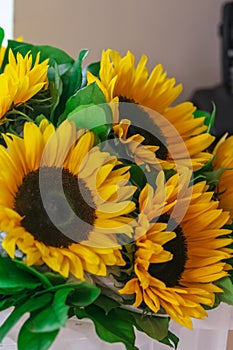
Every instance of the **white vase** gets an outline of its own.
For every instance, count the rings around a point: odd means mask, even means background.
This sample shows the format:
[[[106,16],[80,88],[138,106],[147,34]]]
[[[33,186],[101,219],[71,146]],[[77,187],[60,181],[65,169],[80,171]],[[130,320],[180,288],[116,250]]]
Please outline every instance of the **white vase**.
[[[227,350],[228,331],[233,328],[233,307],[223,304],[222,304],[215,309],[208,312],[208,317],[205,321],[199,320],[193,320],[194,329],[192,330],[182,327],[171,321],[171,331],[175,333],[179,338],[178,350]],[[72,350],[125,350],[124,345],[120,343],[110,344],[99,339],[94,330],[94,326],[90,320],[82,320],[72,319],[67,322],[67,327],[61,331],[51,348],[51,350],[61,350],[65,349]],[[171,348],[152,339],[140,332],[136,331],[136,346],[141,350],[170,350]]]
[[[121,343],[117,343],[111,344],[101,340],[96,334],[94,326],[92,322],[88,319],[80,320],[73,318],[69,319],[66,325],[66,328],[62,329],[59,334],[55,341],[51,347],[51,350],[63,350],[65,349],[72,350],[125,350],[125,346]],[[144,334],[140,332],[136,332],[136,343],[137,347],[141,350],[154,350],[153,345],[154,341],[150,338]]]
[[[93,323],[89,319],[79,320],[76,318],[71,318],[66,322],[66,327],[61,329],[59,333],[54,342],[50,348],[50,350],[125,350],[124,344],[120,343],[111,344],[103,341],[96,335],[95,329]],[[2,343],[0,343],[0,350],[17,350],[17,338],[19,330],[24,322],[28,316],[25,315],[10,331],[4,339]],[[136,344],[140,350],[158,350],[152,346],[154,342],[151,338],[140,332],[136,332]],[[11,310],[8,310],[0,313],[0,324],[2,324],[9,314]],[[25,350],[27,350],[26,345],[25,346]]]
[[[208,312],[209,315],[207,319],[203,321],[199,320],[193,320],[194,328],[192,331],[180,326],[173,322],[171,322],[171,331],[175,333],[180,339],[177,350],[227,350],[228,331],[233,328],[233,307],[229,306],[225,304],[221,304],[219,307]],[[93,323],[89,320],[80,320],[73,318],[67,321],[66,327],[62,329],[49,350],[125,350],[124,344],[119,343],[111,344],[103,341],[96,335]],[[150,338],[141,332],[136,331],[136,346],[141,350],[171,350],[171,348],[160,343]],[[0,346],[0,350],[17,350],[17,334],[22,322],[19,322],[9,333]],[[1,324],[9,313],[7,312],[0,312]]]

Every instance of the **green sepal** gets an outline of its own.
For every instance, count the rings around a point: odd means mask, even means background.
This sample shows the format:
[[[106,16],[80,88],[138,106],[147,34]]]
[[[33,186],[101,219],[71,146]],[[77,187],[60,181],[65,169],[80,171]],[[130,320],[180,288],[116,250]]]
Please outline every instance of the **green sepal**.
[[[213,108],[212,114],[206,111],[201,110],[197,109],[193,114],[195,119],[196,118],[205,117],[204,123],[207,127],[207,128],[206,132],[210,133],[214,125],[216,113],[216,105],[213,103],[212,102]]]
[[[207,172],[203,172],[202,176],[204,181],[206,181],[208,185],[213,186],[214,186],[218,185],[222,174],[226,171],[228,170],[232,170],[232,168],[221,168]]]
[[[213,171],[213,161],[216,157],[216,155],[212,155],[214,156],[205,164],[199,169],[193,172],[192,182],[195,183],[205,180],[205,176],[202,174],[207,173]]]
[[[39,126],[41,122],[45,119],[48,120],[46,116],[43,114],[39,114],[35,119],[35,121],[34,119],[35,124]]]

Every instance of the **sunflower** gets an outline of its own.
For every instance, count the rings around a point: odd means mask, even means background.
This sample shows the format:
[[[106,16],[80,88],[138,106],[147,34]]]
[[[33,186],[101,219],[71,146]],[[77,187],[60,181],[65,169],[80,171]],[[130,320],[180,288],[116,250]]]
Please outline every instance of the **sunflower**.
[[[145,139],[141,134],[135,134],[127,138],[128,131],[131,125],[130,120],[126,119],[122,119],[121,121],[113,126],[114,133],[121,144],[121,147],[119,147],[119,143],[116,143],[117,151],[120,156],[125,158],[140,166],[146,163],[146,170],[150,171],[151,167],[156,168],[161,166],[165,169],[169,169],[174,167],[170,163],[155,157],[155,153],[159,148],[159,146],[155,146],[145,145],[143,143]]]
[[[119,122],[119,118],[126,118],[130,120],[132,124],[128,131],[128,137],[139,133],[145,138],[143,142],[146,145],[159,146],[159,151],[156,152],[156,156],[164,160],[174,161],[170,151],[175,148],[179,149],[176,153],[176,159],[182,159],[184,155],[182,148],[180,149],[180,139],[170,135],[170,131],[166,132],[160,123],[158,125],[157,115],[150,112],[155,111],[163,116],[167,124],[174,126],[178,133],[182,138],[190,154],[195,171],[208,161],[212,156],[208,153],[203,151],[213,142],[214,137],[207,132],[207,128],[204,124],[204,117],[194,118],[194,112],[196,109],[191,102],[185,102],[172,107],[171,105],[179,95],[182,89],[182,85],[175,85],[175,78],[168,78],[161,64],[156,65],[150,75],[146,66],[147,58],[144,54],[135,68],[135,57],[129,50],[123,58],[117,51],[109,50],[103,51],[100,65],[99,78],[87,71],[87,79],[89,85],[95,81],[103,92],[108,102],[121,102],[119,105],[119,113],[115,118],[115,122]]]
[[[14,82],[7,74],[3,73],[1,74],[0,75],[0,92],[1,96],[0,111],[0,124],[3,124],[5,121],[4,115],[11,109],[13,102],[12,96],[16,93],[17,89],[16,85]]]
[[[226,138],[227,134],[219,141],[215,148],[213,153],[217,156],[215,158],[213,161],[213,170],[217,170],[221,168],[226,169],[221,175],[216,190],[220,206],[223,209],[230,212],[230,219],[229,223],[233,220],[233,190],[232,186],[233,164],[233,136]]]
[[[7,49],[3,46],[1,46],[0,49],[0,67],[1,69],[4,58],[6,50]]]
[[[15,56],[10,48],[8,58],[9,63],[5,66],[2,74],[0,74],[2,95],[0,107],[0,117],[3,121],[5,115],[13,106],[17,106],[26,102],[30,99],[43,88],[47,88],[48,84],[47,71],[48,73],[48,59],[44,60],[43,62],[39,63],[40,59],[40,53],[37,54],[34,64],[32,62],[32,56],[29,51],[24,57],[18,52],[15,59]]]
[[[50,268],[67,277],[70,273],[80,279],[84,279],[84,272],[100,275],[105,275],[107,266],[124,264],[116,237],[118,233],[130,236],[132,232],[129,215],[134,209],[135,205],[130,199],[136,189],[128,183],[130,175],[127,167],[121,166],[117,158],[106,152],[101,152],[97,146],[93,147],[94,137],[92,132],[77,132],[75,126],[66,120],[56,131],[51,124],[44,120],[39,127],[30,122],[25,123],[24,130],[24,138],[9,134],[3,135],[7,148],[0,146],[0,186],[2,190],[0,201],[0,230],[7,233],[2,245],[12,259],[17,248],[25,254],[25,263],[29,265],[45,264]]]
[[[214,282],[227,275],[228,265],[223,261],[231,256],[232,250],[227,247],[233,240],[220,237],[230,232],[221,228],[228,220],[228,213],[218,208],[218,202],[211,200],[213,192],[207,192],[207,187],[205,182],[196,183],[193,188],[187,187],[186,194],[180,200],[176,201],[180,188],[185,188],[187,184],[187,176],[183,176],[182,180],[178,183],[178,174],[171,177],[164,187],[164,177],[161,172],[157,178],[155,191],[150,185],[146,185],[139,196],[140,210],[138,225],[135,230],[135,241],[136,249],[134,261],[134,274],[119,292],[123,294],[135,295],[134,306],[146,306],[152,312],[157,313],[162,310],[178,323],[189,328],[193,328],[191,318],[197,318],[204,319],[207,315],[202,305],[213,306],[216,292],[221,292],[220,288],[216,286]],[[181,206],[176,210],[177,205]]]
[[[9,62],[4,69],[4,73],[8,74],[17,84],[17,91],[13,99],[14,104],[16,105],[24,103],[34,96],[38,92],[44,87],[46,87],[48,83],[47,73],[48,69],[48,64],[49,58],[39,63],[40,59],[40,53],[37,53],[34,65],[32,61],[32,56],[29,51],[24,57],[18,52],[15,59],[15,56],[10,48],[8,58]]]

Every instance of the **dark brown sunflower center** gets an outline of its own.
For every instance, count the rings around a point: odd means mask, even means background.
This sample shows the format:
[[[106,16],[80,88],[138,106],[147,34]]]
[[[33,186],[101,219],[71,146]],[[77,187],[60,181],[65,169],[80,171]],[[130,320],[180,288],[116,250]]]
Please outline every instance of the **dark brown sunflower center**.
[[[138,104],[133,100],[126,97],[119,96],[119,102],[126,102],[119,104],[119,111],[121,119],[125,118],[130,120],[131,124],[128,130],[127,137],[129,137],[138,133],[144,137],[142,144],[147,145],[153,145],[160,146],[156,154],[159,159],[165,160],[168,155],[168,151],[166,145],[166,141],[158,126],[154,122],[147,112]]]
[[[21,222],[22,226],[33,235],[35,239],[50,246],[59,247],[66,247],[74,242],[79,242],[87,238],[91,228],[94,224],[95,218],[95,206],[91,207],[86,203],[93,203],[92,195],[90,191],[86,186],[83,180],[79,179],[64,168],[63,170],[53,167],[44,167],[29,173],[24,179],[22,183],[19,187],[15,199],[14,208],[20,215],[24,217]],[[58,190],[61,186],[63,191]],[[43,185],[44,190],[41,191]]]
[[[185,264],[187,260],[187,249],[186,240],[184,235],[180,226],[178,225],[174,230],[176,234],[176,237],[164,245],[164,249],[172,253],[174,258],[170,261],[165,263],[154,263],[150,264],[148,271],[153,277],[157,278],[165,283],[167,287],[172,287],[178,285],[182,274],[185,268]],[[173,224],[175,227],[175,223],[166,213],[160,217],[159,221],[167,223],[169,219],[170,219],[173,227]]]

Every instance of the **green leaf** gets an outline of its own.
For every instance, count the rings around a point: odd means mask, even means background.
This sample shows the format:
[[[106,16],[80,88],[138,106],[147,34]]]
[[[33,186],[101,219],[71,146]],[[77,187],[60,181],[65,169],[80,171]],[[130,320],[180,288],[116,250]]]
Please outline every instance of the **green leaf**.
[[[11,259],[7,258],[0,257],[0,288],[2,292],[5,289],[10,290],[17,292],[24,289],[33,289],[41,285],[41,281],[35,276],[34,277],[32,273],[28,273],[28,269],[27,271],[23,269],[18,268],[17,263],[16,261],[12,261]]]
[[[224,302],[230,305],[233,305],[233,285],[231,280],[229,277],[225,277],[216,282],[215,284],[223,290],[223,293],[217,293],[217,296],[220,302]]]
[[[84,309],[76,309],[76,316],[81,319],[84,318],[89,318],[93,321],[95,326],[96,332],[101,339],[110,343],[122,342],[126,347],[127,350],[138,350],[135,345],[135,335],[133,326],[134,324],[134,320],[130,313],[123,310],[119,308],[112,309],[107,315],[103,309],[93,304]]]
[[[6,310],[8,308],[15,305],[17,302],[21,297],[17,296],[19,295],[17,294],[13,296],[4,296],[3,298],[0,302],[0,311]]]
[[[43,308],[45,305],[49,304],[52,298],[52,294],[48,293],[38,297],[33,297],[25,299],[22,299],[21,303],[16,305],[14,309],[2,325],[1,324],[0,331],[0,342],[1,342],[10,329],[14,326],[23,315],[28,312],[32,312],[39,309]]]
[[[168,335],[164,339],[160,340],[160,342],[171,347],[176,350],[178,346],[179,340],[179,339],[176,335],[169,331],[168,330]]]
[[[218,168],[220,169],[213,170],[209,172],[203,172],[203,175],[206,180],[208,185],[214,185],[214,186],[218,185],[221,176],[224,172],[228,170],[232,170],[232,168]]]
[[[93,83],[77,91],[77,93],[71,97],[69,99],[66,103],[66,107],[64,112],[59,121],[59,124],[67,118],[75,122],[76,126],[79,128],[87,128],[91,130],[95,133],[95,136],[102,141],[106,141],[112,126],[112,111],[110,107],[107,103],[104,95],[96,83]]]
[[[210,133],[214,125],[216,113],[216,106],[213,102],[213,110],[210,116],[209,124],[208,127],[207,132]]]
[[[3,28],[1,26],[0,29],[0,45],[1,47],[4,39],[5,33]]]
[[[53,65],[54,61],[59,65],[69,64],[71,68],[75,60],[71,57],[64,51],[58,48],[52,46],[46,45],[34,45],[29,43],[16,41],[14,40],[8,40],[8,49],[11,48],[14,54],[18,52],[20,52],[24,57],[30,50],[34,58],[39,51],[40,53],[40,60],[42,61],[48,58],[50,59],[49,65]]]
[[[82,86],[85,86],[87,83],[87,71],[91,72],[93,75],[99,78],[100,62],[99,60],[98,62],[94,62],[90,64],[86,67],[83,70],[83,79]]]
[[[84,307],[89,305],[96,300],[96,299],[100,294],[100,289],[93,285],[89,284],[85,282],[80,282],[76,287],[74,291],[70,293],[67,300],[67,304],[70,305],[78,307]]]
[[[61,65],[61,68],[64,72],[64,67],[66,67],[66,71],[68,68],[70,64],[71,66],[74,62],[74,59],[70,56],[64,51],[58,48],[52,46],[46,45],[36,45],[38,46],[34,46],[36,51],[39,52],[41,52],[41,60],[43,60],[49,58],[50,58],[50,63],[51,65],[54,60],[60,67]]]
[[[52,285],[64,284],[66,280],[67,279],[63,276],[57,273],[51,272],[45,272],[44,271],[43,276],[47,278],[47,280],[49,280]]]
[[[100,295],[100,297],[95,301],[95,305],[96,305],[105,311],[106,316],[112,309],[117,308],[121,305],[116,301],[104,295]]]
[[[13,261],[19,269],[23,270],[31,275],[32,275],[38,278],[38,280],[40,280],[45,287],[49,287],[52,286],[52,285],[49,279],[47,278],[45,273],[42,273],[37,270],[34,268],[30,266],[27,266],[23,261],[19,260],[13,260]]]
[[[18,338],[18,350],[26,350],[24,349],[31,350],[48,350],[54,341],[59,331],[60,330],[56,330],[52,332],[39,333],[35,333],[31,332],[28,328],[28,325],[29,321],[26,321],[22,327],[19,333]]]
[[[104,104],[106,103],[106,99],[103,93],[95,82],[83,88],[78,91],[71,97],[67,101],[65,110],[64,115],[67,116],[77,108],[77,107],[85,105],[93,105]]]
[[[152,338],[160,341],[161,340],[168,336],[169,319],[168,317],[164,317],[148,316],[137,314],[135,313],[134,317],[136,321],[136,327],[141,331],[142,331]]]
[[[213,170],[213,164],[212,166],[213,161],[216,157],[216,155],[213,155],[213,156],[206,164],[202,166],[202,168],[198,170],[193,173],[193,177],[192,181],[195,183],[205,180],[205,176],[202,174],[210,172]]]
[[[69,288],[68,285],[66,289],[58,290],[55,294],[52,304],[48,305],[44,308],[32,314],[27,323],[27,327],[30,332],[37,333],[52,332],[58,330],[62,327],[64,327],[68,318],[68,313],[69,307],[66,303],[66,300],[71,291],[73,291],[73,288]]]
[[[86,67],[86,71],[89,71],[90,72],[97,77],[99,77],[100,63],[100,61],[96,61],[98,62],[94,62],[90,64]]]
[[[92,130],[101,141],[106,141],[112,125],[108,120],[108,113],[106,114],[105,108],[107,105],[101,106],[103,105],[95,105],[91,105],[83,106],[79,106],[68,115],[67,119],[74,122],[77,128],[84,128],[90,130]]]
[[[52,105],[49,119],[56,125],[55,114],[57,106],[58,107],[62,93],[63,89],[63,83],[61,77],[59,73],[59,68],[57,64],[55,63],[53,67],[50,67],[48,72],[49,84],[49,88],[50,94],[52,101]]]
[[[80,88],[82,84],[82,63],[84,59],[87,55],[88,54],[88,50],[82,50],[80,53],[78,58],[73,65],[69,72],[69,83],[68,90],[66,94],[66,96],[67,98],[75,94]]]
[[[78,107],[73,111],[69,114],[67,119],[74,122],[77,128],[86,128],[90,130],[91,130],[97,127],[104,126],[106,122],[106,118],[105,113],[103,109],[97,105],[91,105],[87,106],[80,106]]]
[[[46,119],[47,120],[46,116],[43,114],[41,114],[37,116],[34,121],[36,125],[38,125],[39,126],[42,120]]]

